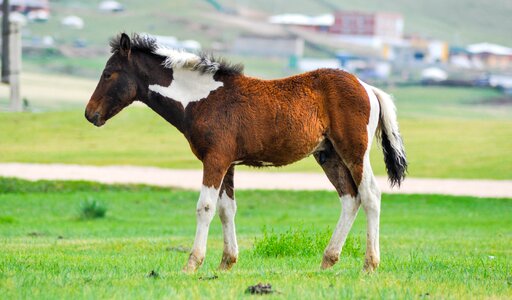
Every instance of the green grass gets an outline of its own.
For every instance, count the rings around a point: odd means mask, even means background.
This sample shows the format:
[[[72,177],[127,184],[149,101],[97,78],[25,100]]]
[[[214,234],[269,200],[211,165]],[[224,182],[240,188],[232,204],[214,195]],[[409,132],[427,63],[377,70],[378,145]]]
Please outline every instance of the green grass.
[[[239,263],[229,272],[220,272],[216,269],[222,253],[222,237],[220,223],[216,217],[210,229],[209,248],[205,263],[196,275],[187,275],[180,272],[188,256],[180,249],[192,246],[195,229],[195,204],[199,193],[141,186],[108,186],[83,182],[31,182],[0,178],[0,293],[4,299],[21,298],[125,299],[130,298],[241,298],[248,286],[260,282],[271,283],[279,298],[296,299],[331,298],[429,298],[433,299],[498,298],[512,298],[511,225],[512,200],[418,195],[384,195],[382,204],[381,239],[382,263],[377,273],[369,275],[362,272],[365,231],[365,215],[360,212],[348,240],[361,241],[363,245],[348,246],[337,265],[332,270],[320,271],[321,252],[311,254],[306,251],[283,255],[262,255],[256,251],[255,244],[283,247],[296,242],[296,248],[304,250],[308,240],[320,240],[325,244],[325,230],[333,228],[339,216],[340,206],[335,194],[331,192],[243,191],[237,193],[238,204],[237,227],[240,249]],[[76,219],[76,210],[83,199],[92,195],[110,208],[105,218],[92,220]],[[269,242],[270,232],[282,240],[282,244]],[[154,270],[158,277],[148,275]],[[217,279],[203,280],[216,275]]]
[[[35,73],[50,73],[65,74],[69,76],[75,76],[79,77],[97,79],[101,73],[108,59],[108,55],[97,57],[67,57],[60,55],[49,56],[43,55],[26,55],[23,60],[24,66],[24,71]]]
[[[413,119],[453,119],[476,120],[512,120],[512,105],[502,105],[500,106],[485,104],[485,101],[489,99],[503,97],[503,94],[493,89],[481,88],[458,88],[436,87],[412,86],[408,87],[383,88],[384,90],[393,95],[398,109],[398,114],[400,118]]]
[[[470,103],[498,95],[495,91],[483,89],[463,89],[410,87],[391,89],[397,100],[400,123],[410,163],[409,176],[414,177],[466,178],[512,179],[512,157],[510,153],[512,146],[512,108],[475,105]],[[111,120],[102,128],[95,128],[84,119],[82,109],[62,112],[35,113],[0,113],[0,162],[67,163],[101,165],[144,165],[172,168],[200,168],[201,164],[193,155],[186,140],[178,131],[149,109],[140,107],[130,107]],[[314,159],[310,158],[284,168],[269,168],[264,170],[282,171],[321,172]],[[385,174],[381,149],[374,146],[371,157],[375,173],[381,175]]]
[[[314,230],[310,228],[301,228],[305,225],[301,225],[296,228],[291,228],[283,233],[276,233],[273,229],[269,231],[266,227],[263,227],[263,237],[255,240],[254,245],[254,253],[260,256],[267,257],[300,256],[315,256],[319,253],[322,253],[330,238],[333,231],[328,228],[322,231]]]
[[[83,200],[80,205],[79,214],[79,218],[83,220],[103,218],[105,217],[107,211],[107,207],[105,205],[98,201],[92,198],[88,198],[87,200]]]

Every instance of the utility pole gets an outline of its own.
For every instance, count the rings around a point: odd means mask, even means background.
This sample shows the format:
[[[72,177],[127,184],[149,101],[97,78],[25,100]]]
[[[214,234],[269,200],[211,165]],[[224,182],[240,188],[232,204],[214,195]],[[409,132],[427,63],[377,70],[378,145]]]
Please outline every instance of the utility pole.
[[[2,82],[10,85],[10,109],[13,111],[21,111],[23,109],[20,92],[20,79],[22,50],[21,39],[21,22],[17,21],[11,21],[9,17],[10,13],[9,0],[3,0],[2,11],[3,9],[2,26]]]

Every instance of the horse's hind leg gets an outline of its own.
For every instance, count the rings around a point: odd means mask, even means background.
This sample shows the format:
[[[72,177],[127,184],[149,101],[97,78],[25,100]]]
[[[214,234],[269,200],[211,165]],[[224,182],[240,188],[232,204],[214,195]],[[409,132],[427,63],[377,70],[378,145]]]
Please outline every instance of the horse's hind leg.
[[[347,134],[343,136],[334,134],[328,137],[332,140],[333,147],[336,151],[349,171],[350,177],[356,188],[357,201],[362,204],[367,216],[367,246],[365,258],[365,270],[372,271],[376,269],[380,262],[379,239],[379,230],[380,210],[381,194],[373,173],[370,163],[369,153],[371,145],[368,140],[363,139],[363,143],[354,136]]]
[[[238,248],[234,221],[237,207],[234,195],[234,166],[232,165],[228,170],[224,178],[219,195],[219,201],[217,202],[219,215],[221,220],[224,238],[224,249],[221,263],[220,264],[219,269],[224,270],[228,270],[236,263],[238,255]]]
[[[339,195],[342,206],[341,214],[339,220],[328,245],[325,250],[321,267],[325,269],[334,265],[338,260],[343,246],[357,214],[360,204],[359,198],[356,195],[356,187],[349,170],[334,149],[330,141],[326,139],[324,143],[324,149],[314,154],[315,158],[320,165],[331,182],[335,187]]]
[[[376,269],[380,262],[379,235],[380,212],[381,204],[381,193],[371,168],[369,156],[367,153],[364,162],[364,171],[362,180],[358,188],[359,196],[364,210],[367,217],[367,240],[364,269],[367,271],[372,271]]]
[[[366,95],[360,95],[360,96],[369,98],[368,102],[363,101],[359,101],[359,110],[355,111],[343,110],[340,103],[340,110],[332,109],[331,124],[328,136],[336,152],[350,171],[351,177],[356,187],[357,198],[362,205],[367,216],[367,245],[365,261],[365,269],[370,271],[376,269],[380,261],[379,241],[380,191],[378,187],[371,168],[369,154],[372,142],[379,120],[379,105],[378,100],[372,91],[368,91]],[[340,97],[347,107],[353,97]],[[347,112],[352,113],[347,116]],[[354,93],[354,97],[358,96]]]

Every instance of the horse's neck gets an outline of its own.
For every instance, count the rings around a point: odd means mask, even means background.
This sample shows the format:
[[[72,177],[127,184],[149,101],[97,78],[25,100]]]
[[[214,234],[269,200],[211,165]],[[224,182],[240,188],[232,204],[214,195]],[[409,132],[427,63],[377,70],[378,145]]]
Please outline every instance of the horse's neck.
[[[155,93],[151,93],[152,95],[144,102],[154,111],[178,129],[180,132],[185,133],[184,120],[184,111],[183,107],[180,102],[173,101]]]
[[[159,94],[149,90],[149,85],[155,84],[168,85],[170,84],[170,78],[172,78],[172,71],[164,68],[160,63],[162,62],[150,57],[139,57],[140,60],[138,61],[137,66],[143,72],[139,76],[143,78],[147,78],[147,80],[142,80],[141,85],[144,85],[140,89],[144,91],[140,97],[141,101],[162,117],[167,121],[177,128],[180,132],[184,133],[184,109],[181,103],[169,99]]]

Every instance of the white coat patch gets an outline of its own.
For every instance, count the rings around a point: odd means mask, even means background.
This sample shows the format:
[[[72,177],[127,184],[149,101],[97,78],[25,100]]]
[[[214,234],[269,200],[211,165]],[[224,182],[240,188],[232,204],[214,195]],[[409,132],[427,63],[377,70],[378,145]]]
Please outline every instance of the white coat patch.
[[[379,102],[373,90],[373,87],[358,79],[360,83],[365,89],[369,98],[370,106],[370,116],[369,121],[367,126],[368,140],[368,149],[367,147],[368,152],[371,147],[372,141],[375,134],[376,129],[378,125],[380,112]]]
[[[201,72],[185,69],[175,68],[177,69],[173,69],[173,75],[174,79],[168,87],[154,84],[155,85],[149,85],[149,89],[160,94],[165,97],[181,102],[185,109],[190,102],[198,101],[207,97],[213,91],[223,86],[223,82],[215,81],[212,74],[204,73],[203,75]]]

